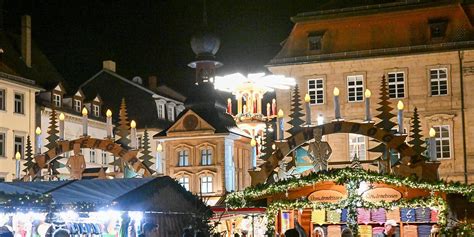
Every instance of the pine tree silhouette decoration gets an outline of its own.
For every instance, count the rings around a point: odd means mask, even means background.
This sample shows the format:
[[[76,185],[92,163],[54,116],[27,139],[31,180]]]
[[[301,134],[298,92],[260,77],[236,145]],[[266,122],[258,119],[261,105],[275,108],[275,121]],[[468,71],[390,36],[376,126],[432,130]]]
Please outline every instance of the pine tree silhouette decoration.
[[[289,115],[290,119],[287,123],[291,125],[291,128],[286,131],[292,135],[292,136],[302,130],[302,129],[301,125],[305,123],[306,122],[300,118],[305,115],[302,113],[301,100],[299,93],[298,85],[296,84],[293,91],[293,97],[290,112],[291,110],[291,114]]]
[[[272,149],[273,141],[273,132],[270,132],[269,127],[270,129],[270,124],[268,121],[266,124],[264,143],[262,145],[263,147],[261,159],[266,160],[273,152],[273,147]]]
[[[119,126],[117,127],[118,131],[117,134],[119,138],[116,142],[122,145],[122,146],[129,147],[130,141],[128,137],[130,133],[130,123],[128,120],[128,115],[126,105],[125,98],[122,98],[122,101],[120,106],[119,117]]]
[[[45,147],[49,149],[51,149],[55,148],[57,144],[56,143],[59,138],[58,133],[59,133],[57,123],[57,119],[56,112],[54,108],[52,108],[48,130],[47,132],[48,136],[46,139],[48,143]],[[54,175],[60,174],[59,173],[57,169],[62,167],[65,165],[62,165],[59,161],[60,157],[52,160],[49,164],[49,168],[52,172],[53,176]]]
[[[143,150],[140,152],[143,154],[140,158],[141,162],[146,166],[151,173],[154,173],[154,170],[150,167],[152,167],[154,163],[151,160],[154,158],[151,154],[150,148],[149,137],[147,129],[145,129],[143,137],[143,141],[142,146]]]
[[[408,142],[411,146],[412,144],[412,149],[418,154],[420,158],[424,159],[428,159],[427,157],[423,156],[423,155],[426,150],[425,143],[422,139],[421,131],[422,133],[419,117],[419,115],[416,107],[415,107],[413,116],[412,121],[411,137],[412,139]]]
[[[24,164],[25,168],[23,170],[24,172],[28,174],[30,170],[31,169],[33,168],[35,164],[33,154],[33,150],[32,148],[30,136],[28,134],[26,144],[25,158],[25,162]]]
[[[390,98],[388,90],[387,82],[385,76],[383,76],[381,81],[380,92],[380,98],[379,96],[380,102],[377,104],[381,105],[376,110],[380,112],[376,117],[380,119],[380,121],[374,125],[377,127],[383,129],[389,132],[395,132],[392,130],[397,124],[391,121],[391,119],[396,116],[390,112],[394,109],[390,105]],[[379,143],[378,145],[368,150],[371,152],[382,153],[377,159],[380,159],[386,161],[388,156],[390,160],[390,165],[392,166],[396,165],[399,161],[397,154],[392,154],[387,148],[385,144]],[[385,167],[385,170],[388,170],[387,167]],[[382,162],[383,165],[385,162]]]

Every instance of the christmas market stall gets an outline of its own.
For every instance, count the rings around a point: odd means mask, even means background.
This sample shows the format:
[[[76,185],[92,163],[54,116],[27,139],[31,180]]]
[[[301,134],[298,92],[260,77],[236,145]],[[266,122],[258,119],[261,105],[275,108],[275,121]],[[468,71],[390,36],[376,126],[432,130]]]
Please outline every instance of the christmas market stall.
[[[163,177],[134,179],[104,179],[59,181],[1,183],[0,189],[5,190],[2,194],[0,221],[1,226],[5,226],[17,236],[63,236],[65,232],[72,236],[91,236],[95,235],[110,236],[137,236],[141,231],[141,226],[145,223],[153,223],[159,226],[158,231],[160,236],[180,236],[184,229],[191,227],[197,229],[207,228],[206,220],[210,217],[210,209],[198,198],[183,188],[174,180],[167,176]]]

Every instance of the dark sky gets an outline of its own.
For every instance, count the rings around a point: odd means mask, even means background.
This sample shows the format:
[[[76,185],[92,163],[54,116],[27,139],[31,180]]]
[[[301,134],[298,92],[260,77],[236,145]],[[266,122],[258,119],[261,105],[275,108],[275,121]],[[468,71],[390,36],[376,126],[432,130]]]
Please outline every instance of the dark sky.
[[[27,0],[5,0],[4,9],[5,18],[4,27],[10,31],[20,31],[20,14],[27,13],[32,14],[32,27],[33,39],[66,79],[70,87],[74,88],[100,70],[104,59],[116,60],[118,73],[130,78],[136,75],[144,77],[153,74],[158,76],[159,80],[186,93],[188,89],[194,80],[193,70],[185,66],[195,58],[189,44],[190,38],[201,24],[203,7],[202,0]],[[216,58],[226,65],[218,71],[219,75],[236,72],[255,72],[265,70],[264,65],[280,50],[280,44],[288,35],[293,25],[289,18],[299,12],[311,11],[317,8],[319,0],[207,0],[208,23],[221,38],[221,46]]]

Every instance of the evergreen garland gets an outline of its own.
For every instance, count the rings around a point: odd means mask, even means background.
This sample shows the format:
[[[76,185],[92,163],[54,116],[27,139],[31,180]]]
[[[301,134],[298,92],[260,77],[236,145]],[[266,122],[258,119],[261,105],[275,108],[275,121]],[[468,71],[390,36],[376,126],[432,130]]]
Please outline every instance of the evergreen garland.
[[[143,137],[142,149],[144,149],[140,152],[143,154],[140,158],[141,161],[152,174],[154,173],[154,170],[150,168],[152,167],[154,163],[151,160],[154,158],[151,154],[150,148],[149,137],[147,129],[145,129]]]
[[[31,142],[30,136],[28,134],[27,138],[25,156],[25,160],[26,162],[24,163],[25,169],[24,167],[23,171],[28,174],[30,169],[33,169],[36,163],[34,162],[33,151],[32,147]]]
[[[422,132],[417,108],[415,107],[413,116],[412,121],[411,136],[409,137],[413,138],[408,142],[411,146],[412,144],[412,149],[424,159],[427,159],[427,157],[422,156],[426,150],[426,149],[425,145],[424,147],[425,141],[422,140],[422,137],[421,132]]]
[[[292,97],[292,102],[290,112],[291,110],[291,114],[289,115],[290,119],[287,123],[291,125],[291,128],[286,131],[291,134],[291,136],[295,135],[296,134],[302,130],[302,125],[306,122],[300,118],[305,115],[302,113],[301,100],[299,93],[298,84],[296,84],[293,91]]]

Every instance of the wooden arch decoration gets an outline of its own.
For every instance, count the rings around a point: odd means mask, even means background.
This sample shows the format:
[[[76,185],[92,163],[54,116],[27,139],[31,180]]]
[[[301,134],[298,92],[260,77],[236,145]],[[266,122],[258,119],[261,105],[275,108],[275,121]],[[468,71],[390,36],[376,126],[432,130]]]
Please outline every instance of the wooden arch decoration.
[[[49,150],[42,154],[35,156],[35,160],[36,162],[35,166],[29,173],[30,176],[35,176],[37,171],[41,169],[46,167],[47,164],[54,160],[60,155],[66,152],[77,150],[81,148],[87,148],[98,149],[112,153],[114,156],[118,157],[129,164],[137,172],[143,169],[144,171],[144,177],[151,176],[149,168],[144,165],[136,156],[138,152],[137,150],[130,150],[121,146],[121,145],[116,143],[112,140],[107,140],[88,137],[82,137],[82,138],[71,140],[58,141],[55,147]]]
[[[416,167],[419,167],[419,163],[424,163],[422,158],[406,143],[405,144],[406,135],[396,135],[385,130],[377,127],[372,123],[362,123],[342,121],[332,121],[334,122],[312,127],[305,127],[298,133],[281,142],[277,141],[275,143],[277,146],[276,151],[272,153],[264,163],[260,166],[260,170],[253,171],[249,171],[252,181],[252,186],[262,183],[264,183],[278,165],[278,162],[290,154],[292,151],[313,139],[313,129],[319,128],[322,129],[322,135],[341,133],[352,133],[367,136],[385,144],[386,146],[399,152],[402,158],[401,163],[402,168],[396,169],[404,175],[416,174],[409,171]],[[439,167],[439,164],[429,168],[433,169]]]

